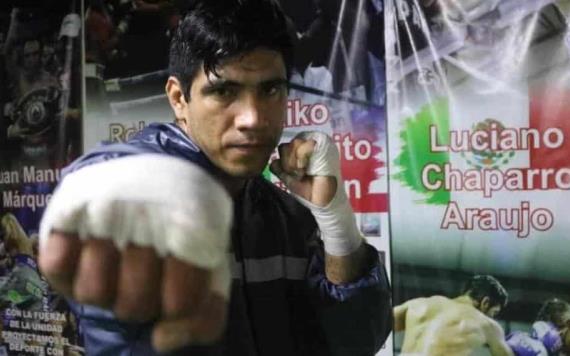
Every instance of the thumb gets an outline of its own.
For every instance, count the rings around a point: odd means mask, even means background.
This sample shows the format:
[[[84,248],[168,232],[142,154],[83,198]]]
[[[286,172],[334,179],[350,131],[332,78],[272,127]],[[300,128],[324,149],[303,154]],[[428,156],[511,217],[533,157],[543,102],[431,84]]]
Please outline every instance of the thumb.
[[[271,163],[269,167],[271,172],[276,176],[288,187],[290,187],[296,183],[297,179],[292,175],[286,172],[285,171],[282,167],[281,163],[281,159],[276,159],[271,162]]]
[[[175,352],[190,346],[205,345],[211,345],[217,342],[223,335],[225,328],[227,313],[227,298],[216,293],[212,292],[203,302],[199,310],[194,316],[160,320],[154,326],[152,337],[152,343],[157,352],[164,353],[173,352],[177,354],[182,354]],[[183,354],[191,354],[187,352]]]
[[[312,190],[312,184],[306,184],[315,177],[300,177],[287,173],[282,167],[280,159],[276,159],[270,164],[270,168],[271,172],[279,178],[285,185],[290,192],[295,196],[297,196],[307,200],[311,200]]]

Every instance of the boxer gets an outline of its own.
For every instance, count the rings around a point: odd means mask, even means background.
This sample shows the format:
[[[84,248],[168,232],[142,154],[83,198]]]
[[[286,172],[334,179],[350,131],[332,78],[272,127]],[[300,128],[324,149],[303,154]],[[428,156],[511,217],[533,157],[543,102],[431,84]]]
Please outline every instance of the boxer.
[[[51,285],[69,298],[84,332],[84,344],[89,355],[153,355],[159,352],[199,355],[374,355],[387,337],[391,323],[390,294],[385,270],[376,250],[365,242],[356,226],[354,215],[344,191],[337,150],[329,137],[318,133],[307,133],[279,146],[280,158],[271,164],[272,170],[290,187],[288,195],[260,176],[280,139],[286,116],[288,78],[292,62],[292,48],[282,11],[274,0],[195,0],[180,23],[172,41],[166,93],[175,119],[171,124],[151,124],[125,144],[106,145],[84,155],[65,170],[65,177],[55,192],[41,224],[39,265]]]
[[[452,299],[442,296],[434,296],[427,298],[419,298],[408,301],[394,308],[395,320],[395,331],[405,331],[401,355],[469,355],[479,350],[488,348],[492,356],[505,355],[514,355],[504,339],[504,333],[501,327],[493,319],[507,303],[507,292],[499,282],[491,276],[485,275],[478,275],[470,279],[464,289],[462,295]]]

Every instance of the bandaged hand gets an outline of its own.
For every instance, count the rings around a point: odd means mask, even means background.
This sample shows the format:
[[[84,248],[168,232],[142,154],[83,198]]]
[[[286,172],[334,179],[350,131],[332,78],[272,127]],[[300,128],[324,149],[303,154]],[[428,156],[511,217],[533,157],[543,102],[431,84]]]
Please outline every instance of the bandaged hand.
[[[326,251],[330,256],[345,256],[351,254],[359,248],[363,240],[356,224],[354,215],[345,191],[340,169],[340,160],[338,151],[331,138],[321,132],[304,132],[299,134],[290,142],[279,145],[279,159],[274,160],[270,166],[272,172],[283,181],[294,197],[304,205],[312,212],[319,227]]]
[[[40,224],[40,246],[39,265],[44,275],[56,290],[80,303],[94,305],[112,310],[119,319],[127,321],[147,321],[157,319],[153,332],[153,344],[158,351],[167,351],[188,345],[214,342],[223,330],[229,293],[230,277],[227,249],[233,213],[231,199],[223,187],[198,166],[179,159],[157,154],[148,154],[120,158],[86,167],[66,176],[54,193]]]
[[[507,336],[506,341],[507,344],[515,356],[548,356],[548,352],[544,346],[541,342],[528,336],[525,332],[515,331]]]
[[[547,350],[549,355],[557,355],[562,348],[563,343],[560,332],[555,325],[549,322],[539,321],[533,323],[530,334],[532,338],[540,341],[544,346]]]

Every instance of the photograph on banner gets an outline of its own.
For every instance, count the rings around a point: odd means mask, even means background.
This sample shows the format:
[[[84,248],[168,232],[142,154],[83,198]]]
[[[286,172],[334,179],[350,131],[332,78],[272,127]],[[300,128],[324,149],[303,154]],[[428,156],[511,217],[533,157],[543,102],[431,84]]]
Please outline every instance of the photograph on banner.
[[[100,141],[115,142],[124,142],[151,122],[169,122],[173,120],[164,89],[168,73],[168,48],[172,32],[176,27],[184,7],[171,0],[138,1],[93,0],[85,2],[84,26],[85,30],[85,60],[84,71],[86,90],[86,111],[84,133],[84,149],[88,150],[96,146]]]
[[[83,355],[75,319],[64,299],[53,292],[39,272],[37,264],[39,222],[53,190],[60,178],[62,168],[81,152],[81,45],[80,38],[81,22],[76,1],[52,1],[39,2],[4,1],[0,6],[0,319],[0,354],[5,355]]]
[[[387,81],[387,109],[389,144],[389,170],[390,212],[395,324],[395,354],[564,355],[570,353],[570,278],[570,223],[566,216],[570,194],[570,126],[567,119],[570,112],[570,46],[568,25],[570,2],[549,0],[422,0],[387,0],[385,4]]]
[[[388,218],[388,184],[386,166],[386,149],[385,72],[383,35],[384,15],[381,1],[345,1],[335,0],[317,1],[288,0],[280,2],[290,19],[290,27],[295,39],[295,62],[290,81],[287,120],[281,142],[287,142],[303,131],[319,131],[331,136],[340,154],[342,175],[345,190],[353,208],[359,229],[368,242],[380,251],[380,255],[390,275],[390,246]],[[392,355],[392,341],[390,336],[378,354],[384,356]],[[266,176],[280,187],[286,187],[266,169]]]
[[[383,14],[381,3],[373,1],[347,2],[336,1],[281,1],[282,5],[290,20],[290,30],[295,40],[295,62],[291,77],[289,97],[287,109],[288,113],[282,141],[290,141],[301,131],[319,131],[331,136],[340,153],[342,173],[347,194],[355,211],[361,232],[379,249],[388,251],[387,198],[385,120],[385,104],[384,51],[382,38]],[[277,178],[268,174],[269,178],[277,182]]]

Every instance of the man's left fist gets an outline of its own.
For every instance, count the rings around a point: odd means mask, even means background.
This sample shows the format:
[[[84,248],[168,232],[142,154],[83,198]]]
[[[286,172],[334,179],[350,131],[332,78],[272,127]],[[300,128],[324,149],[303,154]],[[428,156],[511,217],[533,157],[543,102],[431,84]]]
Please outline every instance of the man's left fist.
[[[332,201],[340,184],[340,166],[338,150],[332,141],[326,134],[318,132],[302,132],[288,143],[283,143],[278,146],[279,158],[273,161],[270,166],[271,171],[285,184],[292,193],[319,207],[324,207]]]
[[[320,229],[326,253],[333,256],[345,256],[351,254],[359,248],[363,240],[356,223],[353,211],[345,191],[340,169],[340,160],[338,151],[331,138],[321,132],[304,132],[299,134],[289,143],[279,145],[279,152],[280,158],[272,162],[270,167],[273,173],[283,181],[297,200],[310,209]]]

